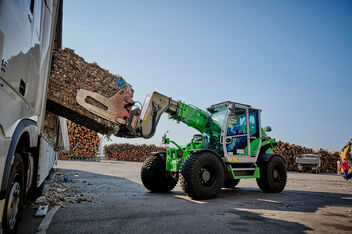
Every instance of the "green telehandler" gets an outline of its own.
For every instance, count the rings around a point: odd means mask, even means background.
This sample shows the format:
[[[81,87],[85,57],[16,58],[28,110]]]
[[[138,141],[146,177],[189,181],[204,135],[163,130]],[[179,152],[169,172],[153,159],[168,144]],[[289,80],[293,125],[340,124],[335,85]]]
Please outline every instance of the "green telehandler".
[[[256,178],[258,186],[265,192],[278,193],[284,189],[287,179],[287,172],[284,158],[278,154],[274,154],[272,150],[277,144],[275,140],[267,136],[266,132],[270,131],[271,127],[261,128],[261,110],[253,108],[248,105],[228,101],[213,105],[205,111],[179,101],[175,101],[170,98],[159,93],[155,92],[147,96],[141,111],[132,111],[127,127],[120,132],[120,136],[149,138],[154,135],[160,116],[165,112],[169,114],[169,118],[185,124],[199,131],[186,146],[181,146],[164,135],[163,144],[172,144],[176,147],[167,148],[166,152],[156,152],[151,154],[144,163],[141,170],[141,178],[145,187],[152,192],[169,192],[175,187],[179,178],[182,189],[193,199],[208,199],[213,198],[218,194],[222,187],[233,188],[239,183],[240,179]]]
[[[142,167],[141,172],[141,178],[145,187],[152,192],[169,192],[175,187],[179,179],[183,190],[193,199],[207,199],[215,197],[223,187],[233,188],[239,183],[240,179],[256,178],[258,186],[265,192],[279,193],[284,189],[287,179],[287,172],[284,158],[278,154],[274,154],[272,150],[277,144],[275,140],[267,136],[266,132],[270,131],[271,127],[261,128],[261,110],[253,108],[248,105],[228,101],[213,105],[205,111],[179,101],[172,100],[171,98],[156,92],[147,95],[143,107],[131,110],[126,108],[134,101],[121,97],[124,102],[108,102],[101,95],[83,90],[79,92],[82,97],[77,98],[78,104],[106,119],[116,118],[121,125],[119,131],[115,135],[119,137],[134,138],[140,137],[148,139],[154,135],[160,118],[164,112],[169,114],[169,118],[181,122],[199,131],[186,146],[181,146],[164,135],[163,143],[172,144],[176,147],[167,148],[166,152],[156,152],[151,154]],[[91,97],[106,106],[107,110],[95,107],[80,100],[85,100],[87,96]],[[116,108],[116,105],[125,104],[124,108]],[[123,122],[119,116],[124,116]]]

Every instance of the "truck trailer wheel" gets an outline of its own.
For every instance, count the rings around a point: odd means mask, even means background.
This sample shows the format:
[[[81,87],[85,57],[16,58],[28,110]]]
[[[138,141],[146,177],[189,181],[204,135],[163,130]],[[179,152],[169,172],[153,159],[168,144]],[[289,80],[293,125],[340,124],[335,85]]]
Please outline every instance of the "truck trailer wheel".
[[[223,165],[217,156],[211,153],[205,152],[204,153],[196,154],[191,155],[186,158],[183,163],[180,170],[181,174],[180,182],[183,190],[189,196],[194,199],[207,199],[214,198],[218,194],[222,187],[224,182],[224,169]]]
[[[141,172],[141,179],[145,187],[152,192],[168,192],[172,190],[176,185],[178,181],[178,173],[175,173],[166,171],[166,162],[160,156],[156,155],[152,155],[146,159],[142,167]]]
[[[10,172],[8,184],[6,192],[6,197],[4,210],[2,223],[3,227],[4,233],[14,233],[19,219],[21,215],[22,211],[24,195],[24,166],[22,158],[19,154],[15,153],[14,161]]]
[[[259,165],[260,167],[260,178],[257,179],[257,183],[260,189],[265,192],[274,193],[278,193],[282,191],[285,187],[287,179],[287,172],[284,160],[280,157],[278,156],[274,156],[267,162],[263,162]]]

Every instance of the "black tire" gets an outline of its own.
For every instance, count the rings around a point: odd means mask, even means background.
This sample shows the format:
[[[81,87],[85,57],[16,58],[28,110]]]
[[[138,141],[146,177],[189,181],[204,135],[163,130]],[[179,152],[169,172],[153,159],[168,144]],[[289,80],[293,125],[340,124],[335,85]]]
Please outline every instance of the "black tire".
[[[33,169],[34,169],[32,183],[31,187],[28,191],[26,195],[26,200],[30,201],[34,201],[43,194],[44,188],[44,183],[42,183],[38,188],[36,179],[38,176],[38,169],[39,161],[38,163],[39,157],[38,156],[39,154],[38,149],[37,147],[35,153],[33,153],[34,158]],[[51,169],[50,173],[52,173],[52,170],[54,169]]]
[[[166,162],[160,156],[156,155],[152,155],[146,159],[142,167],[141,172],[141,179],[145,187],[152,192],[159,193],[168,192],[172,190],[176,185],[178,181],[178,173],[174,173],[166,171]]]
[[[25,188],[24,183],[24,164],[22,159],[19,154],[15,153],[14,161],[10,172],[8,184],[6,192],[4,211],[3,215],[2,224],[3,229],[5,233],[14,233],[17,227],[18,221],[20,219],[22,212]]]
[[[225,180],[224,183],[223,187],[226,188],[235,188],[237,186],[240,181],[239,179],[227,179],[229,180]]]
[[[207,152],[202,152],[204,153],[195,154],[188,156],[184,161],[180,169],[181,176],[180,181],[181,186],[185,193],[193,199],[208,199],[216,197],[219,192],[223,186],[224,180],[224,167],[222,163],[217,156],[211,153]]]
[[[269,161],[270,162],[262,162],[259,164],[260,170],[260,178],[257,179],[257,183],[260,189],[265,192],[272,193],[278,193],[282,191],[285,187],[287,180],[287,171],[286,167],[285,162],[281,157],[277,156],[273,156]]]

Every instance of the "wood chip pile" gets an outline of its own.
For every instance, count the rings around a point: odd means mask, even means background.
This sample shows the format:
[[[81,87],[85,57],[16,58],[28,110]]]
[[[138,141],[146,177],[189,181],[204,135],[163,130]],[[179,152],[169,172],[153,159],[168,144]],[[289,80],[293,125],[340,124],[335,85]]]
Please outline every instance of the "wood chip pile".
[[[99,150],[100,142],[100,138],[97,133],[82,126],[71,121],[67,120],[67,124],[70,146],[70,151],[67,153],[58,152],[58,159],[64,160],[68,160],[72,158],[96,158]]]
[[[288,170],[293,171],[297,170],[296,157],[298,156],[299,157],[303,155],[301,154],[315,154],[320,156],[321,162],[320,172],[336,173],[337,169],[337,162],[339,159],[339,154],[336,152],[329,152],[323,149],[313,150],[313,149],[291,144],[284,142],[278,141],[278,146],[273,149],[274,153],[276,153],[280,154],[285,158],[287,162],[287,166]]]
[[[158,147],[154,145],[148,145],[142,144],[144,145],[122,144],[111,144],[109,145],[105,145],[104,148],[105,157],[111,159],[123,160],[128,161],[136,161],[141,162],[145,161],[146,158],[148,158],[151,152],[165,151],[167,147]]]
[[[83,89],[95,92],[108,98],[116,94],[118,90],[120,90],[119,84],[123,86],[123,89],[129,91],[133,96],[133,91],[131,87],[128,83],[121,80],[122,76],[110,74],[108,70],[102,68],[95,63],[88,63],[83,58],[76,54],[73,50],[67,48],[63,50],[54,51],[52,60],[51,73],[51,77],[49,83],[47,107],[48,110],[53,113],[64,117],[100,133],[110,135],[117,132],[119,128],[118,124],[113,123],[94,114],[85,109],[77,103],[76,98],[77,92],[79,89]]]

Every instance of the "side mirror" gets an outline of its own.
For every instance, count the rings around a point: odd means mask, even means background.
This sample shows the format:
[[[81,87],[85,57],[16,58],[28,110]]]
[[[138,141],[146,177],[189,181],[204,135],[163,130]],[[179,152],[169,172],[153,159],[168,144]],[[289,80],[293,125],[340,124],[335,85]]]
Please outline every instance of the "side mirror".
[[[162,138],[162,144],[168,144],[167,137],[167,133],[170,131],[166,131]]]
[[[264,129],[265,132],[270,132],[272,130],[271,126],[266,126]]]
[[[215,114],[215,108],[214,107],[211,107],[207,108],[207,110],[208,112],[213,114],[214,112]]]

